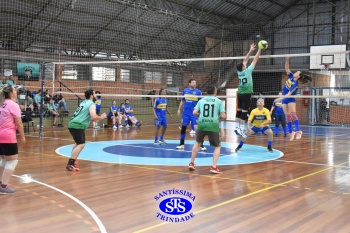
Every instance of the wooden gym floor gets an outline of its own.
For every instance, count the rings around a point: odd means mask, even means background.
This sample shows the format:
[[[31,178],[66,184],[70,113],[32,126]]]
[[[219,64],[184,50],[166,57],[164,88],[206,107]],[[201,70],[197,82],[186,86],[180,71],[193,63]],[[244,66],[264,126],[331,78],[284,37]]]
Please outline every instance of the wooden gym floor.
[[[74,143],[66,127],[53,129],[48,127],[44,128],[43,138],[39,140],[37,131],[27,134],[27,144],[20,146],[19,163],[9,185],[17,191],[14,195],[0,195],[1,209],[1,233],[24,232],[28,233],[53,232],[224,232],[350,232],[350,188],[349,145],[350,129],[340,128],[303,126],[303,138],[290,142],[281,135],[275,138],[273,148],[283,152],[285,156],[271,161],[247,164],[220,166],[224,173],[219,175],[209,174],[209,166],[198,166],[194,172],[189,172],[187,167],[189,160],[181,166],[158,166],[112,163],[84,160],[79,160],[80,172],[69,172],[64,169],[68,158],[55,153],[57,148]],[[162,213],[159,209],[159,202],[154,199],[162,192],[173,188],[191,192],[195,197],[192,210],[194,217],[187,221],[179,223],[170,223],[157,218],[157,213]],[[105,129],[85,131],[87,142],[135,140],[153,140],[154,127],[149,124],[138,129],[120,130]],[[222,141],[231,143],[236,146],[240,139],[233,133],[234,123],[228,123],[222,133]],[[267,137],[263,135],[254,135],[245,142],[252,145],[266,146]],[[179,139],[178,124],[169,125],[166,135],[166,140]],[[144,150],[138,147],[134,153],[141,159]],[[87,152],[98,156],[98,151],[91,150]],[[167,149],[158,153],[167,155]],[[187,133],[187,139],[194,140]]]

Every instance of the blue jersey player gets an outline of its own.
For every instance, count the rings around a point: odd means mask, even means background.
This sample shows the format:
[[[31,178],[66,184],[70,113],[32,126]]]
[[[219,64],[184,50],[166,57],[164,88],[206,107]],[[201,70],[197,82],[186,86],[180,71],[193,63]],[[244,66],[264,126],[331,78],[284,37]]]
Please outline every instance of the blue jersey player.
[[[304,84],[312,80],[310,76],[299,71],[295,72],[294,74],[290,71],[289,66],[289,57],[286,58],[285,68],[288,78],[286,82],[282,91],[283,93],[283,97],[276,99],[275,102],[278,102],[282,100],[282,106],[286,117],[289,134],[290,141],[294,140],[294,135],[296,139],[300,139],[302,135],[302,131],[300,129],[299,122],[298,118],[296,114],[296,98],[290,98],[291,96],[295,96],[300,82],[300,83]],[[292,120],[295,126],[296,132],[292,132]]]
[[[192,121],[195,126],[195,130],[197,127],[197,123],[198,117],[193,114],[194,108],[197,104],[200,99],[202,94],[200,90],[196,88],[196,80],[190,78],[189,83],[189,87],[184,89],[182,93],[183,97],[181,102],[180,103],[177,114],[180,116],[181,110],[182,106],[183,107],[182,118],[182,123],[180,137],[180,145],[175,148],[178,149],[184,149],[184,145],[186,134],[186,129],[188,124]],[[202,142],[201,146],[201,150],[206,150]]]
[[[140,127],[142,125],[142,121],[138,121],[136,117],[135,117],[133,113],[133,109],[131,105],[130,106],[129,101],[127,98],[125,101],[125,107],[124,105],[125,113],[126,117],[127,117],[125,121],[126,123],[126,127],[128,128],[130,127],[128,123],[130,121],[133,127],[134,126]]]
[[[286,120],[282,105],[282,101],[278,102],[274,102],[272,107],[270,111],[271,115],[272,114],[274,110],[275,122],[275,136],[278,136],[279,130],[279,126],[281,123],[284,132],[284,136],[285,138],[287,134],[286,121]],[[279,96],[282,96],[282,92],[279,92]]]
[[[165,144],[167,143],[164,141],[164,137],[167,127],[167,118],[166,114],[168,113],[171,118],[171,114],[169,111],[168,106],[168,102],[166,98],[159,97],[154,100],[153,107],[154,119],[154,123],[156,127],[155,134],[155,138],[154,145]],[[165,89],[160,89],[159,94],[160,95],[165,95],[166,93]],[[161,127],[162,127],[162,131],[159,139],[158,141],[158,136],[160,128]]]
[[[96,107],[96,114],[99,115],[100,115],[101,105],[101,97],[102,96],[98,95],[102,93],[100,91],[96,91],[96,99],[95,103]],[[98,125],[98,121],[93,121],[93,127],[94,129],[98,129],[101,127],[99,126]]]

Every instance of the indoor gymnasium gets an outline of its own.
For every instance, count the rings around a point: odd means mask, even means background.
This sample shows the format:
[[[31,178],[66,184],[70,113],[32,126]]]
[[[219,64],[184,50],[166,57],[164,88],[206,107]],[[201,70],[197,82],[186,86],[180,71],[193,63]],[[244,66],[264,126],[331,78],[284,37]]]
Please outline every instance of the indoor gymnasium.
[[[3,0],[0,6],[0,197],[1,233],[80,232],[84,233],[155,232],[218,232],[223,233],[350,232],[350,223],[347,218],[350,213],[350,98],[349,57],[350,1],[339,0],[35,0]]]

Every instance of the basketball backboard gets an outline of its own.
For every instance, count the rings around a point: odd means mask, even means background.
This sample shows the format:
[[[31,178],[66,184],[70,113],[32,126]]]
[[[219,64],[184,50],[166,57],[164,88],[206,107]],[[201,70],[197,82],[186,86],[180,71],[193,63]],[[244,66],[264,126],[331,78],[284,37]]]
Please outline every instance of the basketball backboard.
[[[310,53],[313,54],[318,54],[316,55],[311,55],[310,58],[310,70],[320,70],[324,69],[324,65],[322,64],[329,64],[329,69],[342,69],[346,68],[346,45],[325,45],[321,46],[310,46]],[[339,52],[345,52],[340,54],[339,53]]]

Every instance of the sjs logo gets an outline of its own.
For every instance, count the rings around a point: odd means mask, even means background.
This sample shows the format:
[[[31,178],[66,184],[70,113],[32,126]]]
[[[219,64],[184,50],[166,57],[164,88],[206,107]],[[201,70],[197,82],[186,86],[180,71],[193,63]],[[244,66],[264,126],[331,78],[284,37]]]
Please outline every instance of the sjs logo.
[[[193,204],[192,204],[196,197],[190,192],[184,190],[174,189],[170,189],[159,193],[154,197],[156,201],[159,201],[159,211],[156,216],[159,220],[170,222],[182,222],[187,221],[194,217],[194,214],[190,212],[193,208]]]
[[[184,214],[188,212],[192,209],[192,205],[191,202],[186,199],[182,198],[174,197],[176,198],[168,198],[163,200],[159,205],[159,209],[166,214],[175,215],[179,215]]]

